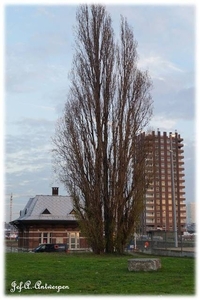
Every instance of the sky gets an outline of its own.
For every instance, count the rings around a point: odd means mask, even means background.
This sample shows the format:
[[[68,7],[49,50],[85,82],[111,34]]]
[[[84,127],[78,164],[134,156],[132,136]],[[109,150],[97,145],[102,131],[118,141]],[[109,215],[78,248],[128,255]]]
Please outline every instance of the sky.
[[[77,4],[59,5],[37,4],[33,2],[28,5],[13,3],[9,5],[5,3],[3,7],[4,25],[4,123],[4,204],[5,212],[4,217],[6,222],[10,222],[10,201],[11,193],[13,198],[12,211],[12,220],[19,218],[19,212],[23,209],[30,197],[41,194],[51,194],[51,186],[59,186],[59,195],[67,194],[64,188],[55,178],[52,167],[52,156],[51,151],[53,146],[51,139],[55,133],[55,128],[58,118],[62,116],[70,84],[69,77],[74,50],[74,33],[73,28],[76,24],[76,17]],[[184,140],[186,203],[195,202],[195,172],[196,126],[195,75],[196,53],[196,5],[191,0],[191,4],[183,5],[179,3],[164,5],[159,4],[140,5],[133,2],[105,5],[111,16],[116,37],[119,36],[120,15],[126,17],[128,22],[133,28],[134,36],[138,43],[137,51],[139,56],[138,67],[143,70],[148,70],[153,82],[152,96],[154,103],[154,114],[150,124],[151,129],[169,132],[177,131]]]

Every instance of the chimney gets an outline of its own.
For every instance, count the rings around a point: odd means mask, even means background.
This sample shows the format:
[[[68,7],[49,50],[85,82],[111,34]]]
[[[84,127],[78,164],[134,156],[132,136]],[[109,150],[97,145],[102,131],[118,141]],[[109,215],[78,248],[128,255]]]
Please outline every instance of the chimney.
[[[59,189],[58,187],[52,187],[52,196],[58,195]]]

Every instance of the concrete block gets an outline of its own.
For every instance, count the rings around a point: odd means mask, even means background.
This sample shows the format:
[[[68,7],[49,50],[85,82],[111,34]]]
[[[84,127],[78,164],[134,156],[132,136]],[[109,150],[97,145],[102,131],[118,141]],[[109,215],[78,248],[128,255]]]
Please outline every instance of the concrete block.
[[[128,262],[128,270],[131,271],[155,271],[161,268],[161,263],[159,258],[138,258],[136,259],[129,259]]]

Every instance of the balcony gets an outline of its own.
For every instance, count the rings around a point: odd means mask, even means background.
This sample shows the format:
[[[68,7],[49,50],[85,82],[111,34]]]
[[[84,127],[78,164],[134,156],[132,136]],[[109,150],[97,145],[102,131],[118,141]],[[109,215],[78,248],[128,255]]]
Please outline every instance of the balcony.
[[[178,138],[178,142],[181,143],[183,140],[184,139],[179,136]]]
[[[155,223],[155,219],[151,220],[147,220],[146,218],[146,225],[149,225],[150,223],[150,225]]]
[[[146,213],[154,213],[155,209],[150,206],[151,207],[146,207]]]
[[[181,218],[180,223],[183,225],[187,224],[186,223],[186,218]]]
[[[182,180],[183,182],[182,182],[178,185],[183,189],[185,189],[185,187],[184,183],[182,183],[186,181]]]
[[[179,192],[182,196],[183,195],[185,194],[185,190],[181,188],[180,190],[179,188]]]
[[[179,199],[180,201],[186,201],[186,198],[182,196],[180,196]],[[185,206],[185,202],[184,203]]]
[[[181,177],[185,177],[183,176],[179,176],[179,180],[181,184],[178,184],[183,187],[183,185],[182,184],[186,181]]]
[[[146,200],[146,205],[154,205],[154,200]]]
[[[146,213],[146,218],[154,218],[155,217],[154,213]]]
[[[180,207],[180,211],[186,213],[186,205],[184,204],[183,206],[183,203]]]
[[[183,217],[186,218],[186,213],[180,213],[180,217],[182,220]]]

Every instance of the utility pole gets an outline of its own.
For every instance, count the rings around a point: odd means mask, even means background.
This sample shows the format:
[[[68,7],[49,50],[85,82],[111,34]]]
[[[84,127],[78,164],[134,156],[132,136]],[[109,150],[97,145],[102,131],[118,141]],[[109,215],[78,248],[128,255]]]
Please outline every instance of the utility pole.
[[[175,191],[174,174],[174,170],[173,153],[172,138],[173,136],[171,132],[170,135],[170,146],[171,162],[171,173],[172,189],[172,197],[173,211],[173,215],[174,231],[175,245],[176,249],[178,246],[177,229],[176,212],[176,208],[175,195]]]
[[[12,220],[12,209],[13,197],[11,192],[10,203],[10,223]]]
[[[12,194],[11,192],[10,201],[10,223],[12,220],[12,205],[13,199]],[[11,240],[11,236],[12,232],[10,229],[10,238]]]

